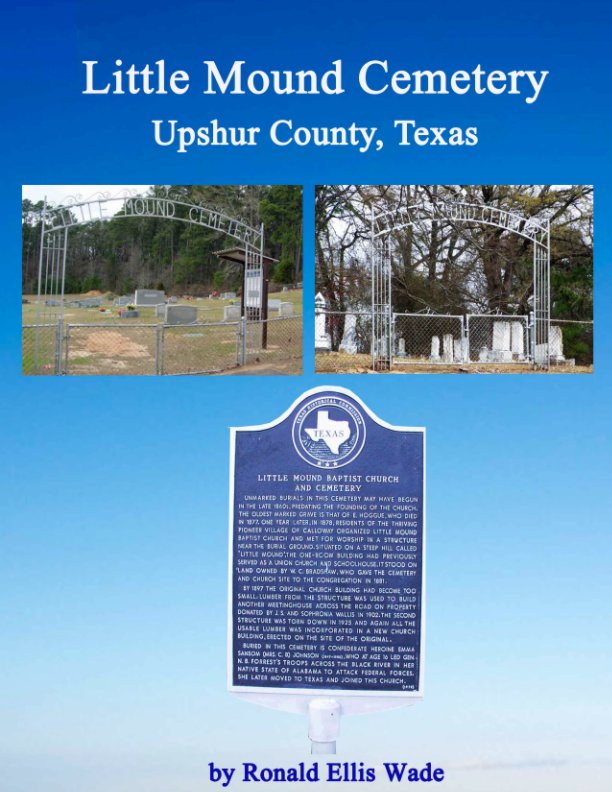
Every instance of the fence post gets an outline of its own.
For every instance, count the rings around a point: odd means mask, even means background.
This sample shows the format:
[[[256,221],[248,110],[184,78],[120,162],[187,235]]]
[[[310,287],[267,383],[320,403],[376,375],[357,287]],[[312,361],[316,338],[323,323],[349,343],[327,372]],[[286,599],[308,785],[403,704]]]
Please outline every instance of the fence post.
[[[156,373],[163,376],[164,372],[165,336],[165,325],[162,323],[157,326],[156,335],[157,339],[156,348]]]
[[[70,324],[66,324],[65,329],[64,357],[64,367],[63,374],[69,374],[69,352],[70,330]]]
[[[54,349],[54,374],[58,375],[62,373],[61,369],[62,351],[63,329],[63,319],[61,318],[57,322]]]
[[[245,365],[246,361],[246,317],[242,316],[238,324],[239,344],[239,356],[238,365]]]

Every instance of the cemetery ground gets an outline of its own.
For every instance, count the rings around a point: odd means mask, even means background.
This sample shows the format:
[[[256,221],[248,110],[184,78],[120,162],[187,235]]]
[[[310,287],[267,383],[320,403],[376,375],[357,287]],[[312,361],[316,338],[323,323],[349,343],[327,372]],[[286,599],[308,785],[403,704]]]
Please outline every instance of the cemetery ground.
[[[238,323],[234,321],[224,322],[224,310],[227,306],[239,304],[239,300],[199,298],[178,298],[177,303],[196,307],[197,324],[164,326],[164,316],[158,316],[155,307],[138,307],[138,318],[122,318],[118,312],[123,309],[113,304],[116,294],[101,296],[101,305],[92,307],[72,306],[71,302],[82,299],[84,295],[65,295],[64,327],[68,334],[67,354],[63,354],[68,373],[87,375],[145,374],[236,373],[289,374],[301,372],[302,341],[302,291],[295,289],[269,295],[294,305],[294,316],[286,319],[277,319],[278,314],[271,310],[266,350],[256,349],[258,325],[249,325],[247,332],[247,350],[254,349],[247,356],[247,365],[238,368],[236,364]],[[23,295],[22,315],[23,335],[23,374],[34,373],[34,343],[37,318],[37,295]],[[40,328],[38,354],[44,371],[52,374],[55,326]],[[45,325],[45,304],[40,306],[40,324]],[[161,352],[158,331],[163,328],[163,348]],[[159,370],[160,353],[163,360],[163,372]]]
[[[549,371],[542,369],[534,369],[531,365],[523,363],[491,363],[449,364],[412,361],[408,365],[395,363],[389,373],[394,374],[516,374],[579,374],[592,373],[594,366],[568,365],[553,365]],[[316,373],[333,374],[342,374],[375,373],[372,368],[372,356],[368,354],[350,354],[342,352],[322,351],[316,351],[315,369]]]

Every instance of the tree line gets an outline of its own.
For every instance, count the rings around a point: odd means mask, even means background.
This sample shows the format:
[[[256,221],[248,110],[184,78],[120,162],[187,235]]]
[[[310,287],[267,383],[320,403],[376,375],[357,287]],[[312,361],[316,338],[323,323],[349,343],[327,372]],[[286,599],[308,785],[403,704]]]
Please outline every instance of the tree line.
[[[370,302],[370,218],[372,206],[377,212],[402,207],[463,202],[507,210],[535,221],[549,221],[551,230],[551,283],[553,316],[577,319],[592,319],[592,187],[584,186],[417,185],[413,186],[325,186],[317,189],[316,206],[317,286],[334,310],[343,311]],[[393,309],[398,312],[418,312],[426,310],[442,313],[528,313],[533,290],[533,246],[530,241],[503,228],[415,214],[415,223],[391,234]]]
[[[167,219],[148,217],[125,217],[119,212],[109,220],[91,222],[70,227],[66,267],[65,293],[82,293],[92,290],[122,294],[131,292],[136,288],[161,288],[168,292],[204,294],[214,289],[238,289],[241,281],[241,269],[221,262],[214,252],[240,244],[218,231]],[[243,221],[254,228],[264,223],[265,239],[264,254],[278,261],[273,265],[271,280],[280,284],[294,284],[302,280],[302,187],[290,185],[238,185],[204,186],[180,185],[167,187],[153,186],[144,197],[166,196],[201,205]],[[36,293],[37,287],[41,226],[40,213],[44,202],[24,200],[22,204],[22,288],[24,293]]]

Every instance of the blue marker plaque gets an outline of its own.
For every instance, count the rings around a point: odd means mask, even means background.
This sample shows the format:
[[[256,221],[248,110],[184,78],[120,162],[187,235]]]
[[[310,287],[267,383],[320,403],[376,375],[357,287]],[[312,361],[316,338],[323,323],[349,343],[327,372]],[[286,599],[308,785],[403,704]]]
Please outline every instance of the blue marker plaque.
[[[229,686],[231,691],[249,693],[363,695],[421,697],[423,672],[424,490],[424,429],[390,426],[376,417],[354,394],[342,388],[324,387],[305,392],[282,417],[268,425],[231,429]]]

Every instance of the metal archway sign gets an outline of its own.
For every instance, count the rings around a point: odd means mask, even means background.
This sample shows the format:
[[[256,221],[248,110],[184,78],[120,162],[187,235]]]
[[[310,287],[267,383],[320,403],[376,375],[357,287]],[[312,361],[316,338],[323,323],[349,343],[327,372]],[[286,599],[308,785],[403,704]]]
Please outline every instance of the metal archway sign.
[[[219,232],[239,242],[245,250],[245,283],[249,284],[252,305],[254,299],[258,308],[251,316],[259,318],[262,314],[264,294],[264,269],[263,260],[264,228],[262,223],[258,228],[250,226],[243,221],[202,205],[188,201],[182,196],[175,196],[168,192],[165,196],[144,196],[129,190],[123,190],[116,194],[98,193],[89,197],[73,196],[61,204],[53,205],[44,200],[43,208],[38,214],[41,224],[41,236],[39,256],[34,364],[37,369],[39,362],[40,330],[43,325],[63,323],[65,278],[70,227],[118,218],[152,218],[173,220]],[[55,369],[59,370],[62,357],[62,333],[58,333],[54,351]]]
[[[393,326],[391,292],[392,266],[391,235],[422,220],[439,220],[492,226],[520,236],[533,244],[533,326],[531,356],[534,366],[548,369],[550,365],[549,333],[550,329],[550,225],[548,220],[542,223],[498,207],[460,202],[440,203],[431,202],[377,212],[374,206],[371,210],[372,324],[372,354],[374,370],[388,370],[393,365]]]

